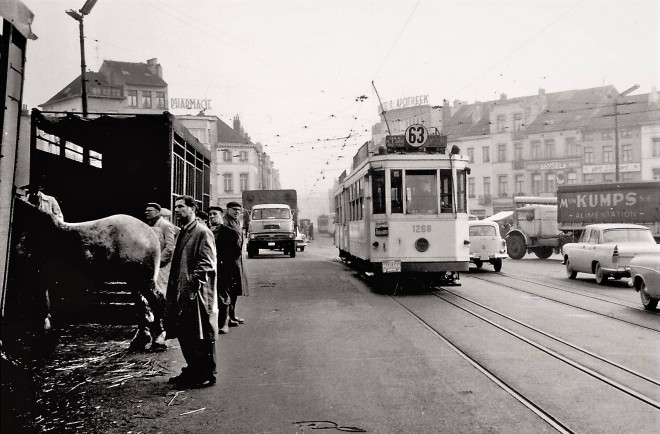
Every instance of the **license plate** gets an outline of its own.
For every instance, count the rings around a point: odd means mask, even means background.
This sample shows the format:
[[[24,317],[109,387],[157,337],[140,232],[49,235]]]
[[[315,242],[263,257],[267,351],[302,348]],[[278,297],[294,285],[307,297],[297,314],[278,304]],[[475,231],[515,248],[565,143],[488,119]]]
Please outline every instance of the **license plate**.
[[[270,242],[269,241],[268,246],[275,246],[275,242]]]
[[[401,272],[401,261],[393,260],[391,261],[386,261],[382,263],[382,272],[385,273]]]

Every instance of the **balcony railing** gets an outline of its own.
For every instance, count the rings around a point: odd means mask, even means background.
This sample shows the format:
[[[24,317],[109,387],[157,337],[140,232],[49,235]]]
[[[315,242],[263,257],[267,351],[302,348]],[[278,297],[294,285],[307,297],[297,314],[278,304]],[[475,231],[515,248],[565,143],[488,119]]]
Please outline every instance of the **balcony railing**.
[[[479,195],[478,198],[478,204],[481,205],[490,205],[492,202],[492,196],[490,195]]]

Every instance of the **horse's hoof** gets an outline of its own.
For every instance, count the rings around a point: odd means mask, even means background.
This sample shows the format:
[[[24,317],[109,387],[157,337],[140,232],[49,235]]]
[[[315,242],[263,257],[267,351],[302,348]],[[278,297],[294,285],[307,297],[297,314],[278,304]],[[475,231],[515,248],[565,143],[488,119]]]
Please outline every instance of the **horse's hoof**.
[[[161,343],[154,342],[151,346],[151,351],[158,351],[158,352],[167,350],[167,346],[165,343]]]
[[[165,346],[165,344],[166,332],[161,332],[154,341],[154,344],[152,344]]]

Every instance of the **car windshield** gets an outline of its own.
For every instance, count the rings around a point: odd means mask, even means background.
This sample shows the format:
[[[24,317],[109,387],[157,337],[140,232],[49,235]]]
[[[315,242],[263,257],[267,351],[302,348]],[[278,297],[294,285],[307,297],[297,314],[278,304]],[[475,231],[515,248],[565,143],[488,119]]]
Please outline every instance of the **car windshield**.
[[[252,218],[253,220],[276,219],[287,219],[291,217],[289,209],[285,208],[268,208],[264,209],[257,209],[253,211]]]
[[[478,226],[470,226],[469,233],[470,236],[495,236],[496,234],[496,230],[494,226],[486,225],[480,225]]]
[[[650,231],[643,229],[613,229],[604,231],[603,236],[603,243],[633,242],[641,242],[656,243]]]

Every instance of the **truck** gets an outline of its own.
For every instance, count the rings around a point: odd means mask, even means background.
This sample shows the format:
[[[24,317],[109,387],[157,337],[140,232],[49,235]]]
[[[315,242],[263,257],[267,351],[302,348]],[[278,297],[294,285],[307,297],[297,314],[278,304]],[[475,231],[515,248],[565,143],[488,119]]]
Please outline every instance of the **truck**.
[[[283,190],[247,190],[242,193],[243,206],[248,216],[247,231],[247,250],[248,258],[253,258],[258,255],[260,249],[281,250],[292,258],[296,257],[296,236],[298,228],[297,221],[298,212],[297,203],[297,191],[292,189]]]
[[[579,238],[584,227],[589,224],[604,223],[627,223],[643,225],[649,227],[656,242],[660,242],[660,181],[643,181],[639,182],[621,182],[597,184],[576,184],[559,186],[557,194],[558,208],[557,218],[558,228],[563,234]]]
[[[535,253],[537,257],[544,259],[555,253],[559,253],[564,244],[577,241],[586,225],[598,223],[624,223],[639,224],[649,227],[655,240],[660,243],[660,181],[642,181],[595,184],[574,184],[558,186],[557,198],[544,198],[547,202],[556,201],[556,205],[548,204],[528,204],[514,210],[512,228],[506,235],[508,255],[514,259],[522,259],[526,253]]]

